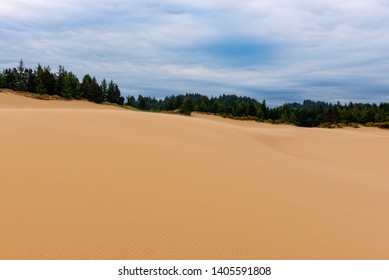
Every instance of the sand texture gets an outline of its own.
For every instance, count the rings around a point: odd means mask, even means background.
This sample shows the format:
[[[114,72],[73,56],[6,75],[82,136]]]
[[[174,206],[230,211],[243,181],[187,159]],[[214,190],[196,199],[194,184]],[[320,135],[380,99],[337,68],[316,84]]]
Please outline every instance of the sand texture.
[[[192,117],[138,112],[79,101],[45,101],[19,96],[9,91],[0,93],[0,259],[389,259],[389,131],[374,129],[311,129],[236,121],[196,114]]]

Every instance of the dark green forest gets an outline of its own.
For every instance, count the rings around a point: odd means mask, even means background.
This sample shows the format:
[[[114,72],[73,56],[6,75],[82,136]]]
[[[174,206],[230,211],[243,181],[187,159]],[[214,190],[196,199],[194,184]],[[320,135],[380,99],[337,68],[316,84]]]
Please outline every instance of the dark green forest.
[[[151,97],[144,97],[140,95],[136,98],[128,95],[126,104],[141,110],[157,112],[163,111],[174,112],[189,115],[192,111],[214,114],[229,118],[245,120],[253,120],[281,124],[291,124],[304,127],[335,127],[364,125],[377,126],[383,128],[389,128],[389,103],[373,104],[350,103],[341,105],[340,103],[333,104],[320,101],[305,100],[302,104],[298,103],[289,103],[273,108],[267,107],[265,99],[261,102],[249,97],[244,97],[233,95],[222,95],[218,97],[208,97],[204,95],[188,93],[184,95],[170,96],[162,100]]]
[[[0,88],[7,88],[18,91],[24,91],[39,94],[56,95],[68,99],[84,99],[98,103],[108,102],[123,105],[125,100],[121,95],[120,88],[111,80],[109,83],[104,78],[101,83],[98,83],[95,77],[88,74],[85,74],[81,82],[74,73],[67,71],[63,66],[59,66],[58,72],[53,73],[49,66],[42,67],[40,64],[36,69],[30,69],[25,67],[21,59],[17,68],[3,70],[0,74]]]
[[[99,85],[95,77],[86,74],[80,82],[76,75],[71,72],[66,71],[64,67],[60,65],[57,72],[53,73],[49,66],[43,67],[39,65],[36,69],[26,69],[21,59],[17,68],[3,70],[0,74],[0,88],[7,88],[19,91],[26,91],[39,94],[57,95],[67,99],[84,99],[98,103],[109,102],[133,107],[143,111],[176,113],[190,115],[193,111],[212,114],[235,119],[250,120],[280,124],[291,124],[304,127],[336,127],[365,125],[383,128],[389,128],[389,103],[372,104],[362,103],[333,104],[321,101],[304,100],[303,103],[289,103],[273,108],[268,107],[265,100],[260,102],[253,98],[234,95],[221,95],[217,97],[209,97],[205,95],[189,93],[178,95],[173,95],[160,99],[140,95],[136,97],[132,96],[122,97],[118,85],[112,81],[108,82],[104,79]]]

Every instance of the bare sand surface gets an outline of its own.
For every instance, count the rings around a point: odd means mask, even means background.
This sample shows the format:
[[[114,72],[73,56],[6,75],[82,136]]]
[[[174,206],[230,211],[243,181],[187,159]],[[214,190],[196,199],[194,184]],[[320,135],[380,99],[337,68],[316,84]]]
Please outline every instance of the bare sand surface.
[[[389,131],[374,129],[311,129],[226,120],[218,117],[195,114],[191,117],[128,111],[79,101],[42,101],[19,96],[10,92],[0,94],[0,259],[389,259]]]

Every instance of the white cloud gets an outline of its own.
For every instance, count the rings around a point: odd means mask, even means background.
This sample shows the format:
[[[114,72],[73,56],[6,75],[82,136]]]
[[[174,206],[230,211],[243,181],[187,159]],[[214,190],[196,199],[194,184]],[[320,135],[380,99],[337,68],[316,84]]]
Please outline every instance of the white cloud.
[[[54,68],[61,64],[80,75],[85,73],[116,80],[124,93],[141,93],[162,96],[169,93],[198,92],[213,94],[228,92],[251,95],[281,103],[309,98],[314,98],[330,101],[337,99],[352,100],[380,101],[388,96],[389,84],[386,74],[389,70],[387,47],[389,43],[389,5],[384,0],[348,0],[344,1],[322,0],[313,1],[301,0],[290,1],[284,0],[263,1],[251,0],[236,1],[228,0],[170,1],[142,0],[127,1],[121,0],[91,0],[49,1],[3,0],[0,4],[0,64],[2,68],[15,66],[21,57],[32,67],[37,63],[49,64]],[[240,55],[236,48],[251,52],[245,56]],[[222,44],[229,44],[223,50]]]

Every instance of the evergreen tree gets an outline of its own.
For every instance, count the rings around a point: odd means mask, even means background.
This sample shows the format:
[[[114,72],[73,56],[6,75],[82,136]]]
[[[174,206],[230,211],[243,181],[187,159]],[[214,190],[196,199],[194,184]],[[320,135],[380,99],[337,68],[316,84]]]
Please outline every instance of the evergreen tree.
[[[191,115],[192,111],[193,113],[194,107],[193,102],[191,97],[188,97],[184,99],[180,108],[180,113],[186,115]]]
[[[92,77],[88,74],[86,74],[83,79],[80,90],[81,92],[81,96],[86,99],[93,102],[100,103],[104,101],[103,91],[97,82],[96,78]]]
[[[116,101],[115,103],[119,105],[124,105],[124,97],[121,96],[121,93],[119,88],[117,84],[115,84],[115,91]]]
[[[124,103],[124,99],[121,95],[120,89],[119,88],[117,84],[116,84],[111,80],[108,85],[107,92],[107,96],[106,101],[112,103],[117,103],[115,104],[123,105]]]
[[[27,91],[35,93],[36,87],[36,71],[35,71],[31,69],[26,69],[25,71],[27,78]]]
[[[56,77],[52,72],[51,74],[51,70],[49,66],[47,66],[43,68],[42,79],[42,81],[45,87],[47,92],[45,93],[52,95],[58,94],[57,89],[57,81]]]
[[[43,94],[47,93],[47,89],[45,84],[44,71],[40,64],[39,63],[36,73],[36,85],[35,92],[39,94]]]
[[[136,100],[134,96],[127,96],[126,98],[127,100],[126,105],[134,107],[136,107]]]
[[[111,80],[108,85],[107,92],[107,94],[106,101],[111,103],[115,103],[115,85],[112,80]]]
[[[104,78],[101,83],[101,87],[105,102],[106,101],[108,101],[108,88],[106,79]]]
[[[23,61],[24,60],[20,60],[15,77],[15,90],[24,91],[25,91],[28,89],[27,84],[27,77],[25,71],[25,67]]]
[[[256,116],[257,112],[256,103],[254,102],[250,102],[248,106],[247,113],[248,116]]]
[[[258,117],[263,120],[267,119],[269,114],[269,110],[266,104],[266,102],[264,99],[260,105],[259,113],[260,117],[259,115]]]
[[[88,100],[92,100],[93,95],[92,90],[92,77],[88,74],[86,74],[83,78],[83,79],[80,86],[80,90],[82,98],[84,98]]]
[[[147,104],[145,98],[141,95],[139,95],[137,101],[137,105],[140,110],[146,111],[147,109]]]
[[[80,83],[77,77],[71,72],[65,72],[63,79],[62,86],[61,94],[64,98],[68,98],[68,99],[72,98],[79,99],[81,98],[80,87]]]
[[[171,111],[177,109],[176,107],[175,109],[175,103],[174,101],[175,97],[174,95],[170,97],[166,97],[164,100],[164,104],[163,109],[167,111]]]
[[[7,86],[5,77],[4,72],[2,73],[0,73],[0,88],[6,88]]]
[[[15,89],[11,86],[14,84],[15,77],[13,71],[10,69],[6,69],[3,71],[3,75],[5,82],[5,87],[11,89]]]
[[[92,97],[91,101],[95,102],[96,103],[100,103],[104,102],[104,97],[103,92],[95,77],[93,77],[92,80]]]
[[[57,86],[58,94],[61,96],[65,97],[67,95],[64,93],[65,81],[67,73],[64,67],[60,65],[59,66],[57,77]]]

